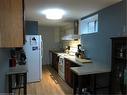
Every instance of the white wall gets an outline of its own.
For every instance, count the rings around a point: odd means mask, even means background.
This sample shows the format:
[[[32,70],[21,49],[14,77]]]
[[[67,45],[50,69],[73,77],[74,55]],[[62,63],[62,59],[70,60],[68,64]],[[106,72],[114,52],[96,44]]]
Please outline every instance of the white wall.
[[[44,63],[42,63],[43,65],[48,64],[50,64],[51,61],[49,61],[49,50],[59,50],[60,48],[60,42],[59,44],[60,40],[60,32],[59,27],[55,27],[43,26],[39,26],[38,31],[40,32],[38,33],[42,35],[43,45],[43,54],[42,52],[43,56],[42,62]]]

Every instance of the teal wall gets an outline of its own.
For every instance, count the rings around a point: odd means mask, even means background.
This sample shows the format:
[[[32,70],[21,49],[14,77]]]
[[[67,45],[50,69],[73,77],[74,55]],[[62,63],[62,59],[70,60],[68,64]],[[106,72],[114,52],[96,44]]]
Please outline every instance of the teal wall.
[[[25,21],[25,34],[28,35],[38,35],[38,22],[36,21]]]
[[[6,72],[8,71],[9,65],[10,51],[10,49],[0,49],[0,93],[4,93],[7,91],[7,79]],[[1,95],[2,94],[0,94],[0,95]]]
[[[95,64],[101,64],[105,65],[109,67],[112,65],[110,65],[111,63],[111,42],[110,38],[115,36],[119,36],[121,35],[123,30],[122,13],[122,3],[118,3],[116,4],[111,6],[97,12],[99,16],[99,25],[98,29],[99,29],[97,33],[89,34],[85,34],[81,36],[81,41],[82,45],[84,45],[87,50],[86,55],[92,59],[94,65]]]

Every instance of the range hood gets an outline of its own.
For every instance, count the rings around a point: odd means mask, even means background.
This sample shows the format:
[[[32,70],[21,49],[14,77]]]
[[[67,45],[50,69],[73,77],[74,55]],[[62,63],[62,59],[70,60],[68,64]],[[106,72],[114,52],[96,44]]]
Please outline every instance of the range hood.
[[[61,40],[76,40],[80,38],[80,35],[74,34],[70,34],[61,38],[63,39]]]
[[[74,30],[73,28],[73,34],[69,34],[63,37],[62,36],[62,40],[75,40],[80,39],[80,35],[78,35],[78,27],[79,23],[78,20],[75,20],[74,23],[74,28],[73,26]]]

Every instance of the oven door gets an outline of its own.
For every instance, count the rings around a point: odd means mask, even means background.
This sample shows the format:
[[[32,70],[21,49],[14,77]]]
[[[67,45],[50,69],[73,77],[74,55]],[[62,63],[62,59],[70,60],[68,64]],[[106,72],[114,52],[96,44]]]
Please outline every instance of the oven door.
[[[65,79],[64,74],[64,59],[65,58],[61,57],[59,59],[58,72],[58,73],[63,80]]]

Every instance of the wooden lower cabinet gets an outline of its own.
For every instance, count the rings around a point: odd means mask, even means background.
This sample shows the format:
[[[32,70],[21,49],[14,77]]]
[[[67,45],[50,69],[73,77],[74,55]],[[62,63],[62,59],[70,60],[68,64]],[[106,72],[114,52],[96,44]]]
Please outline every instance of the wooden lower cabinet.
[[[57,56],[57,54],[53,52],[52,53],[52,65],[54,69],[58,72],[58,68],[59,56]]]
[[[75,63],[65,58],[65,80],[70,87],[73,87],[73,74],[70,68],[73,67],[78,67],[80,66]]]
[[[69,60],[65,59],[65,81],[71,86],[72,85],[72,81],[71,77],[72,77],[70,68],[71,66],[71,64]]]

